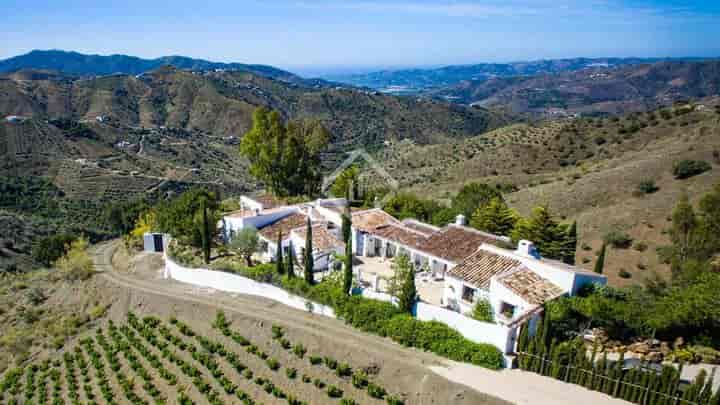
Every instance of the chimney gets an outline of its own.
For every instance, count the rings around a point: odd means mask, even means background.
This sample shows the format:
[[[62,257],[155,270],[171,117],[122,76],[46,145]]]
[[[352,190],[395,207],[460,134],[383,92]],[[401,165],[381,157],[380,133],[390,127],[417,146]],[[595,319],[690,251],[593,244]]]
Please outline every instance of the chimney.
[[[516,254],[537,259],[540,259],[540,256],[535,247],[533,242],[526,240],[520,240],[516,250]]]
[[[466,219],[464,215],[462,214],[460,214],[456,216],[455,224],[461,226],[467,225],[466,224]]]

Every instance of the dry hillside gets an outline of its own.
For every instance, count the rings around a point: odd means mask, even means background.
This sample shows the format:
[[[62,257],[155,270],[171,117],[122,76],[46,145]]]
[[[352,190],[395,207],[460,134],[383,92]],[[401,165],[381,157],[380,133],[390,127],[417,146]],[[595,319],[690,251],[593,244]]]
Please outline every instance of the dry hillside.
[[[683,180],[676,180],[672,173],[673,163],[684,159],[703,160],[716,165],[720,164],[720,114],[716,108],[717,100],[706,100],[699,104],[679,105],[671,109],[610,119],[586,119],[546,122],[533,125],[519,124],[497,130],[475,138],[444,145],[421,146],[401,143],[387,149],[383,155],[391,174],[406,187],[424,196],[448,199],[464,182],[477,181],[500,185],[511,193],[505,195],[509,203],[523,214],[528,214],[533,206],[546,205],[563,220],[578,220],[582,247],[578,249],[578,263],[591,268],[605,233],[615,230],[625,232],[634,238],[637,248],[610,251],[606,264],[606,272],[613,284],[641,283],[655,271],[666,276],[669,268],[659,262],[655,249],[668,243],[665,231],[672,208],[682,194],[686,193],[696,200],[720,181],[720,173],[717,168],[698,176]],[[643,194],[637,189],[643,180],[653,180],[660,189],[655,193]],[[629,279],[619,278],[621,268],[633,274]]]

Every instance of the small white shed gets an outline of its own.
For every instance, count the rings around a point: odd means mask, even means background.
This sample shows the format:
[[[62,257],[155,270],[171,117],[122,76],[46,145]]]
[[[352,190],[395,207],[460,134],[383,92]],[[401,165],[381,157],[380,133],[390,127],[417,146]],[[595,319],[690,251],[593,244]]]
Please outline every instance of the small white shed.
[[[143,235],[144,249],[145,252],[164,252],[166,246],[169,241],[169,238],[167,234],[157,233],[146,233]]]

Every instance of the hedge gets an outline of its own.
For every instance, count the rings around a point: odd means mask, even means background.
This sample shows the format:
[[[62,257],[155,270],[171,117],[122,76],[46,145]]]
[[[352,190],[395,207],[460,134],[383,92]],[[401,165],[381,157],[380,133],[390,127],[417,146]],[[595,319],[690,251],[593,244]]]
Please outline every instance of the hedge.
[[[429,351],[452,360],[470,363],[492,369],[499,369],[503,367],[504,360],[501,351],[492,345],[472,342],[464,337],[456,330],[440,322],[434,321],[421,321],[409,315],[403,313],[396,307],[390,303],[378,301],[357,296],[348,298],[343,304],[336,307],[336,314],[349,324],[364,331],[386,336],[403,345]]]

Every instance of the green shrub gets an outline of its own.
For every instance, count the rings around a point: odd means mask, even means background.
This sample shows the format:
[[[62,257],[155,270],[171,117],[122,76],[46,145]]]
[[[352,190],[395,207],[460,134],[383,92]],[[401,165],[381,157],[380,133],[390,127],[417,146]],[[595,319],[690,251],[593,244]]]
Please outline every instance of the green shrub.
[[[472,317],[473,318],[479,321],[494,323],[494,312],[492,307],[490,303],[487,299],[479,299],[473,308]]]
[[[286,371],[286,376],[291,379],[295,379],[297,375],[297,369],[293,368],[288,368],[284,371]]]
[[[492,369],[499,369],[503,366],[504,360],[501,352],[492,345],[472,342],[464,337],[457,331],[440,322],[434,321],[420,321],[408,315],[397,315],[386,323],[386,334],[394,340],[406,346],[417,347],[456,361],[466,362]]]
[[[633,240],[629,235],[623,232],[617,231],[613,231],[606,234],[604,238],[605,243],[606,243],[617,249],[625,249],[629,248],[632,244]]]
[[[381,399],[383,399],[387,393],[385,389],[382,387],[371,382],[370,384],[369,382],[367,389],[368,395],[374,398]]]
[[[333,385],[329,385],[327,389],[327,393],[328,397],[333,398],[339,398],[343,396],[343,390]]]
[[[272,333],[272,338],[275,339],[279,339],[283,337],[284,333],[281,327],[277,325],[272,325],[271,329]]]
[[[393,396],[388,396],[386,399],[387,404],[390,405],[404,405],[404,401],[401,399],[397,397]]]
[[[299,358],[303,358],[307,350],[303,345],[298,343],[293,348],[293,353]]]
[[[276,371],[280,368],[280,364],[277,359],[271,358],[270,358],[266,360],[267,367],[268,366],[272,371]]]
[[[682,160],[674,164],[673,170],[673,174],[676,179],[684,179],[692,177],[703,173],[712,169],[711,165],[708,162],[695,160]]]
[[[385,321],[400,313],[399,309],[390,303],[363,298],[359,296],[352,296],[336,309],[336,314],[343,319],[349,324],[364,331],[379,334],[385,337]]]
[[[332,370],[334,370],[338,367],[338,363],[337,360],[334,359],[326,356],[325,358],[324,356],[324,362],[326,366]]]
[[[650,179],[648,179],[640,182],[638,186],[638,191],[643,194],[651,194],[659,190],[659,188],[656,184],[654,180]]]
[[[310,356],[309,358],[309,362],[313,365],[317,365],[321,363],[322,363],[322,358],[318,356]]]
[[[361,389],[363,389],[368,385],[369,381],[368,376],[363,371],[359,371],[359,372],[354,373],[351,380],[354,387]]]
[[[346,377],[351,375],[352,373],[352,369],[350,365],[346,363],[340,363],[337,367],[336,372],[338,376],[342,377]]]

